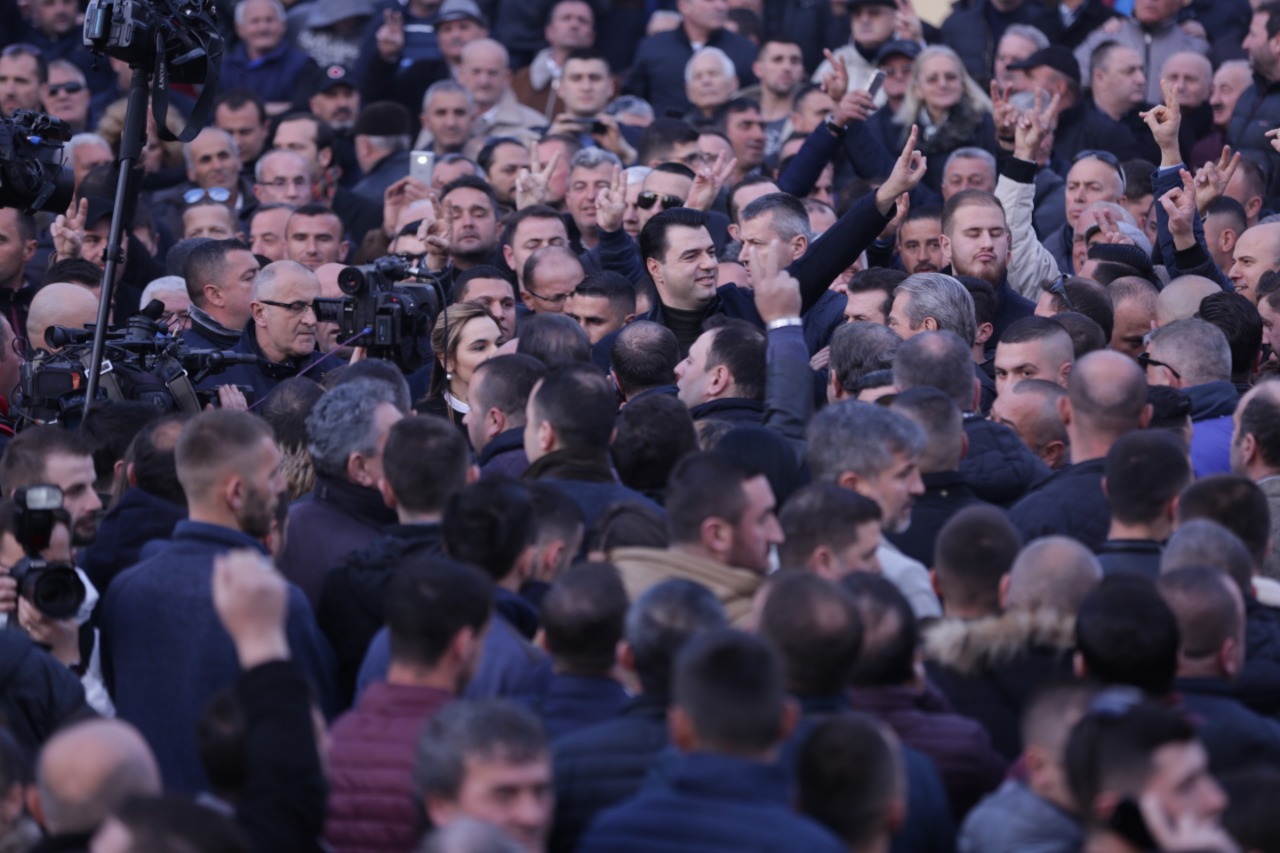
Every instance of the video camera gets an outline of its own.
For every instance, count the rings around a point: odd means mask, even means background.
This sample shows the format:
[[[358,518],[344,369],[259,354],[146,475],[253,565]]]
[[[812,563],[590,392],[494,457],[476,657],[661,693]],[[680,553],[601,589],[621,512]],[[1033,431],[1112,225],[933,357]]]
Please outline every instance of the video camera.
[[[257,357],[248,353],[188,350],[181,339],[170,335],[158,319],[165,308],[160,300],[152,300],[141,313],[129,319],[125,329],[106,332],[106,355],[100,375],[102,398],[141,401],[154,405],[159,411],[197,413],[210,403],[217,404],[217,390],[196,391],[194,386],[207,376],[233,365],[256,363]],[[81,329],[53,326],[46,330],[45,343],[58,352],[40,352],[21,367],[19,394],[13,409],[22,420],[31,423],[65,423],[76,418],[84,409],[93,327]]]
[[[40,210],[61,213],[67,209],[72,199],[74,182],[71,170],[63,166],[62,145],[72,137],[71,127],[65,122],[45,114],[17,109],[10,118],[0,117],[0,206],[22,210],[29,215]]]
[[[60,521],[69,525],[70,521],[63,507],[63,491],[55,485],[38,484],[16,490],[14,497],[16,508],[14,536],[27,554],[10,572],[17,584],[19,595],[29,601],[43,614],[52,619],[65,619],[76,615],[85,601],[86,589],[74,566],[67,562],[48,562],[41,553],[49,547],[55,525]]]
[[[337,324],[339,328],[339,340],[348,345],[365,347],[370,357],[393,361],[407,374],[429,363],[431,356],[429,336],[436,316],[440,313],[445,298],[438,276],[424,269],[411,266],[408,260],[394,254],[376,259],[372,264],[348,267],[339,273],[338,282],[345,297],[315,299],[314,306],[318,321]],[[412,278],[426,282],[418,285],[400,285],[395,283]]]

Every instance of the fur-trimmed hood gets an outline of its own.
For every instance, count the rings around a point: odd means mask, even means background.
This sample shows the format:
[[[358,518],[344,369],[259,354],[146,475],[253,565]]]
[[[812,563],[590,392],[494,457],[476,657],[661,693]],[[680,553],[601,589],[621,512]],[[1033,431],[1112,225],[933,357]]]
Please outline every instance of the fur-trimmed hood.
[[[926,660],[953,670],[962,675],[973,675],[983,670],[1004,665],[1035,648],[1066,652],[1074,647],[1075,616],[1044,609],[1029,612],[1017,610],[975,620],[945,619],[927,629],[924,638],[924,653]]]

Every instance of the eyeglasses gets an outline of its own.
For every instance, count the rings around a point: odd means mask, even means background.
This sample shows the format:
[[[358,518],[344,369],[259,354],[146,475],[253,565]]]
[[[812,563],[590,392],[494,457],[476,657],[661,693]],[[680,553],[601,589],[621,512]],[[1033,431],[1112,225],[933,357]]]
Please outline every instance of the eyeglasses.
[[[83,83],[76,81],[70,81],[65,83],[49,84],[48,89],[51,96],[57,96],[63,93],[73,95],[82,91],[87,87]]]
[[[526,287],[525,289],[528,294],[536,299],[552,305],[559,305],[564,303],[572,293],[563,293],[552,296],[544,296],[533,291]]]
[[[1168,364],[1154,359],[1150,357],[1149,353],[1144,352],[1139,355],[1137,360],[1139,365],[1145,371],[1149,366],[1162,367],[1168,370],[1176,379],[1181,380],[1182,378],[1180,374],[1175,368]]]
[[[287,303],[263,299],[257,300],[258,303],[265,305],[275,307],[285,310],[289,314],[293,316],[298,316],[303,314],[309,310],[314,310],[313,302],[300,300],[295,302]]]
[[[224,203],[230,199],[231,194],[228,189],[220,187],[213,187],[208,189],[200,188],[193,188],[184,192],[182,197],[184,202],[189,205],[195,204],[201,201],[207,197],[215,202]]]
[[[1117,157],[1109,151],[1097,149],[1082,150],[1073,158],[1072,164],[1078,163],[1083,160],[1088,159],[1097,159],[1111,166],[1118,174],[1121,180],[1122,185],[1127,185],[1127,179],[1123,168]]]
[[[291,186],[299,188],[308,186],[310,183],[309,179],[300,176],[292,179],[286,178],[277,178],[271,181],[263,182],[259,185],[267,186],[279,190],[284,190]]]
[[[674,208],[683,207],[686,200],[674,195],[661,195],[652,191],[642,191],[639,195],[637,201],[637,206],[647,210],[655,206],[655,204],[660,203],[663,210]]]
[[[1065,274],[1060,274],[1056,280],[1046,288],[1047,292],[1060,298],[1068,311],[1075,312],[1076,309],[1065,286],[1067,278]]]

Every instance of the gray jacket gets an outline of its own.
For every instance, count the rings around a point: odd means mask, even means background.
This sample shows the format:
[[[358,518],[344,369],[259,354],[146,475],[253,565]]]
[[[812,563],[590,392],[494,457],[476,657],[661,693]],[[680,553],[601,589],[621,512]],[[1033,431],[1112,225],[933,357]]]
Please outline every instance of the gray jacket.
[[[957,853],[993,853],[997,851],[1017,851],[1021,853],[1079,853],[1084,839],[1081,825],[1066,812],[1035,794],[1021,782],[1008,779],[999,789],[982,800],[967,816],[961,828],[957,844]]]

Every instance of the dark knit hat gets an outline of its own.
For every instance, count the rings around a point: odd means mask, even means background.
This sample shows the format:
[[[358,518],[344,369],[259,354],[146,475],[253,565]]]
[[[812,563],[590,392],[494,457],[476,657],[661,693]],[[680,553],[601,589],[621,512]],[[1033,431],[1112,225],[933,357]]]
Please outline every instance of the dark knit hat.
[[[407,109],[399,103],[388,101],[381,101],[369,105],[362,109],[354,125],[353,135],[379,136],[383,137],[407,135],[412,132],[412,119]]]

